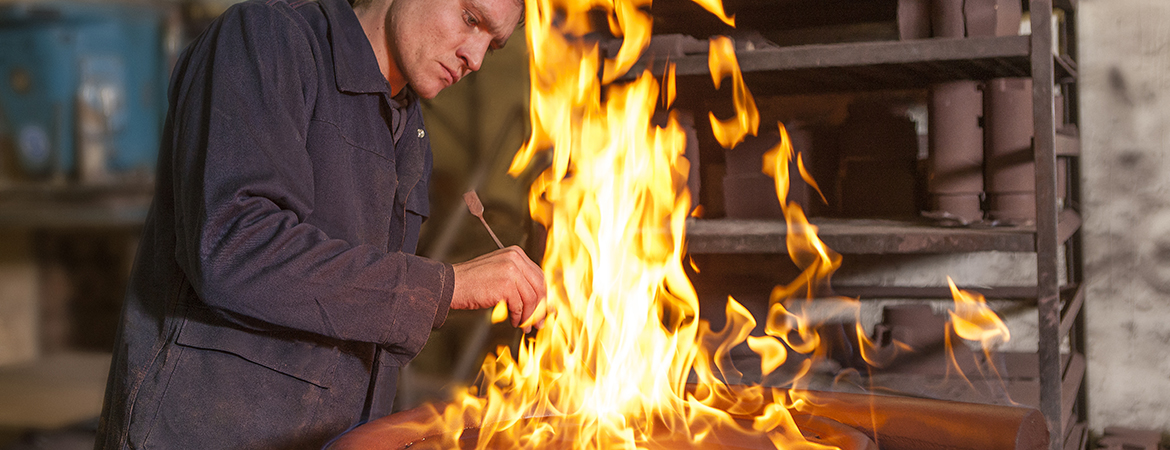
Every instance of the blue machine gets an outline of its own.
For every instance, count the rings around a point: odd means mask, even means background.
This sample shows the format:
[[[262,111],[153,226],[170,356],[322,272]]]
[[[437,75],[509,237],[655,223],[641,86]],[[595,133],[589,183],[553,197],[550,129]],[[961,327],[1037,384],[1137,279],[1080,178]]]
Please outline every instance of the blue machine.
[[[96,163],[103,172],[153,171],[166,107],[165,95],[170,59],[164,48],[165,11],[149,6],[110,3],[40,2],[0,4],[0,151],[11,153],[0,161],[8,175],[31,180],[54,178],[84,179]]]

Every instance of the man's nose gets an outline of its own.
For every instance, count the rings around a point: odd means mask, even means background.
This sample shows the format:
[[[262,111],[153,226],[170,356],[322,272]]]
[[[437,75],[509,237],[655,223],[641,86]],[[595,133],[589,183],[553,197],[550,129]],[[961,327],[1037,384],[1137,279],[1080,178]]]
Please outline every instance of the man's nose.
[[[472,38],[467,40],[464,45],[459,47],[458,56],[463,62],[466,67],[471,71],[478,71],[481,67],[484,58],[490,43],[490,37],[485,38]]]

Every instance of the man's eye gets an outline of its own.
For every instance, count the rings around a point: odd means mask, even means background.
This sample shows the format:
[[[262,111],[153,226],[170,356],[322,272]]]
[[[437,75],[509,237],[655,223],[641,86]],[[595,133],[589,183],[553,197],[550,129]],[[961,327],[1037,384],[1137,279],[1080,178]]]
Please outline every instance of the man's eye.
[[[478,25],[478,20],[471,14],[467,12],[464,13],[466,23],[471,26],[475,26]]]

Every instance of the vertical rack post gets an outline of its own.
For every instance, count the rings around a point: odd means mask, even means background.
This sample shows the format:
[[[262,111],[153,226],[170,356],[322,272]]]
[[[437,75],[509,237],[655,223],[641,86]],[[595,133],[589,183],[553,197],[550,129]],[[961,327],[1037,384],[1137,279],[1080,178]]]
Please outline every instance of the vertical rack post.
[[[1051,26],[1052,0],[1030,0],[1031,39],[1031,61],[1033,82],[1034,154],[1036,177],[1036,236],[1039,340],[1038,347],[1040,386],[1040,408],[1046,419],[1050,436],[1049,449],[1057,450],[1063,449],[1062,404],[1062,379],[1059,330],[1060,308],[1057,254],[1058,246],[1057,229],[1055,137],[1055,117],[1053,96],[1054,62],[1051,49],[1053,40]]]

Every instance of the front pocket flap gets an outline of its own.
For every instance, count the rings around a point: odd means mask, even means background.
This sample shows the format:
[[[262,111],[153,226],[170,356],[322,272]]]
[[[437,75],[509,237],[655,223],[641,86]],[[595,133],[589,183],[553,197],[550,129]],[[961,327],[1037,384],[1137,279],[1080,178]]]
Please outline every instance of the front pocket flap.
[[[339,351],[332,347],[316,345],[306,341],[283,338],[276,334],[263,334],[227,326],[210,324],[194,317],[189,317],[185,322],[176,341],[180,345],[196,348],[226,352],[267,368],[313,384],[323,388],[329,388],[327,381],[338,359]]]

